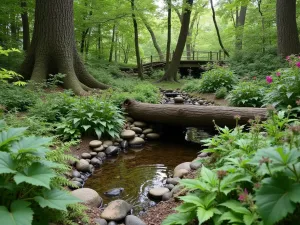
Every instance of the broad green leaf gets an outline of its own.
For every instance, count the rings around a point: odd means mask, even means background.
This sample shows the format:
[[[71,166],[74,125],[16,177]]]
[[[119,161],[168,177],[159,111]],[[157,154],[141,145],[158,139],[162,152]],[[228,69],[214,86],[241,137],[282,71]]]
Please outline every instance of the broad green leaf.
[[[187,203],[191,203],[204,208],[204,206],[205,208],[204,203],[202,199],[196,196],[192,195],[186,195],[188,196],[184,196],[180,197],[180,199]]]
[[[53,170],[39,163],[33,163],[31,166],[22,173],[18,172],[14,177],[15,182],[18,184],[23,182],[31,184],[37,186],[42,186],[47,188],[50,189],[50,179],[56,176]]]
[[[0,133],[0,147],[1,147],[9,143],[14,140],[21,135],[22,135],[27,128],[11,128],[6,131],[7,130],[5,130],[1,132]]]
[[[300,203],[300,183],[295,183],[287,177],[282,175],[275,178],[267,178],[263,180],[263,184],[261,188],[257,191],[255,199],[258,207],[258,211],[261,216],[263,220],[265,225],[271,225],[277,222],[285,217],[288,213],[292,213],[295,209],[296,205],[295,203]]]
[[[5,152],[0,152],[0,174],[11,173],[16,173],[17,171],[15,170],[16,166],[15,162],[14,162],[9,153]]]
[[[163,221],[161,225],[184,225],[191,221],[196,217],[195,213],[191,212],[187,212],[189,213],[182,213],[172,214],[170,215]]]
[[[237,213],[239,213],[248,215],[250,214],[251,216],[251,212],[243,206],[240,202],[233,200],[229,200],[225,202],[220,204],[221,205],[226,207]]]
[[[74,118],[73,120],[73,124],[75,124],[81,120],[78,118]]]
[[[208,220],[214,215],[214,213],[212,209],[209,209],[207,210],[200,207],[198,207],[197,212],[197,216],[199,223],[199,225]]]
[[[213,186],[217,184],[217,177],[216,173],[215,173],[212,171],[203,166],[202,165],[201,172],[201,178],[205,181]]]
[[[216,195],[216,193],[211,193],[209,194],[205,194],[203,198],[203,202],[206,209],[208,209],[210,207],[211,203],[213,203],[216,198],[217,193]]]
[[[2,131],[2,129],[6,127],[6,124],[4,120],[0,120],[0,131]]]
[[[181,181],[180,179],[180,184],[184,185],[188,188],[193,190],[195,189],[199,189],[203,191],[209,190],[210,188],[206,183],[199,181],[201,180],[193,179],[182,179]]]
[[[6,189],[11,191],[15,190],[13,189],[16,188],[16,184],[9,181],[7,183],[6,180],[3,178],[5,177],[0,176],[0,189]]]
[[[43,208],[47,207],[55,209],[67,211],[67,205],[77,203],[82,201],[71,195],[67,192],[62,190],[56,189],[52,189],[54,190],[46,190],[43,192],[43,196],[38,196],[34,197],[34,200],[39,203],[39,205]]]
[[[222,224],[219,222],[223,221],[227,221],[228,219],[229,223],[243,223],[243,219],[241,214],[237,214],[233,212],[229,211],[224,213],[220,216],[220,217],[218,221],[218,223]]]
[[[0,206],[0,223],[4,225],[30,225],[32,224],[33,216],[33,212],[31,208],[29,207],[30,203],[25,201],[19,200],[15,200],[17,201],[13,201],[9,210],[4,206]]]
[[[192,211],[196,209],[197,207],[195,204],[191,203],[184,203],[175,208],[176,211],[183,213]]]
[[[245,224],[246,225],[250,225],[254,222],[257,217],[257,216],[252,214],[248,214],[243,216],[243,220]]]
[[[92,125],[82,125],[82,126],[86,132],[91,126]]]
[[[96,128],[95,129],[96,134],[98,138],[99,139],[100,139],[102,135],[102,131],[100,129]]]
[[[237,173],[233,173],[235,174],[230,174],[226,176],[225,177],[221,182],[220,189],[223,192],[227,195],[228,193],[236,188],[236,183],[241,182],[251,182],[251,176],[246,176],[248,175]]]

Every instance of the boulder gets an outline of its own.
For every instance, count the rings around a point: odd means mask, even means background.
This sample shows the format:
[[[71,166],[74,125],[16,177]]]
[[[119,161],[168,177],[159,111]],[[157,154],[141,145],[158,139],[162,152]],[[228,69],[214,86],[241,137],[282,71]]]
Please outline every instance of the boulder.
[[[190,165],[191,169],[196,170],[202,167],[202,161],[201,163],[200,158],[196,158],[198,159],[193,160]]]
[[[124,139],[129,140],[134,138],[136,133],[134,132],[136,131],[130,130],[124,130],[121,134],[120,136]]]
[[[146,135],[146,134],[154,132],[153,131],[153,129],[149,128],[147,129],[145,129],[142,133]]]
[[[110,146],[106,148],[105,153],[108,155],[117,155],[119,153],[120,149],[119,147],[114,146]]]
[[[98,225],[108,225],[106,220],[105,219],[97,218],[93,220],[95,221],[94,222]]]
[[[125,225],[146,225],[146,223],[144,222],[139,218],[133,215],[128,215],[127,217],[126,215],[125,221]]]
[[[172,176],[182,178],[183,176],[188,174],[190,172],[188,170],[184,169],[179,169],[174,171],[174,175]]]
[[[181,104],[184,103],[184,99],[182,97],[178,96],[174,98],[174,102],[177,104]]]
[[[143,145],[145,142],[145,140],[139,137],[135,137],[133,140],[129,141],[129,144],[132,146],[139,145]]]
[[[131,127],[131,130],[135,132],[137,134],[141,134],[143,130],[141,128],[137,127]]]
[[[172,192],[168,192],[164,194],[163,193],[162,200],[162,201],[166,201],[172,198],[173,195]]]
[[[96,148],[100,146],[101,146],[102,142],[98,140],[94,140],[90,142],[89,145],[91,148]]]
[[[98,147],[93,149],[93,151],[98,152],[104,151],[105,149],[103,145],[102,145]]]
[[[81,156],[83,159],[90,159],[92,157],[91,154],[87,153],[82,153]]]
[[[157,188],[153,188],[149,190],[149,195],[154,198],[162,198],[162,197],[165,193],[169,192],[169,189],[164,187],[155,187]]]
[[[179,183],[180,179],[181,178],[176,177],[174,178],[168,178],[166,181],[167,184],[171,184],[176,185]]]
[[[125,201],[123,200],[115,200],[111,202],[110,202],[106,208],[104,210],[101,215],[102,218],[107,220],[118,221],[124,219],[129,211],[132,209],[132,206]]]
[[[113,142],[111,140],[107,140],[103,142],[103,145],[106,145],[108,147],[113,145]]]
[[[93,207],[97,207],[101,206],[102,202],[102,200],[98,193],[94,190],[89,188],[80,188],[82,189],[78,189],[71,192],[72,195],[78,198],[83,201],[83,202],[89,206]]]
[[[136,121],[132,124],[136,127],[144,128],[148,125],[144,122],[140,121]]]
[[[160,135],[156,133],[149,133],[146,135],[146,139],[147,138],[151,140],[159,139],[160,137]]]
[[[186,162],[182,163],[178,165],[174,168],[174,177],[179,177],[181,176],[178,176],[179,172],[178,174],[178,170],[184,169],[189,172],[191,170],[190,166],[191,162]],[[181,171],[180,174],[184,172],[182,171]],[[175,175],[176,173],[176,176]]]
[[[80,159],[76,164],[76,168],[78,171],[85,172],[90,172],[89,163],[88,161],[84,159]]]

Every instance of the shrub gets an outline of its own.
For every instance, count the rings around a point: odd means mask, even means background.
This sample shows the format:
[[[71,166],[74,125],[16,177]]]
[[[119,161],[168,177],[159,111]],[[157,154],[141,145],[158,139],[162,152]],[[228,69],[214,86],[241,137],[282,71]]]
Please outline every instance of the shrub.
[[[229,100],[229,104],[233,106],[244,107],[261,107],[263,104],[263,100],[265,93],[265,88],[262,86],[257,82],[252,82],[248,81],[250,82],[244,82],[240,83],[234,87],[234,89],[230,91],[226,99]]]
[[[115,138],[117,138],[124,125],[123,113],[115,106],[108,102],[102,102],[98,99],[94,97],[87,97],[85,98],[78,98],[78,100],[72,103],[68,107],[68,112],[66,116],[62,120],[61,124],[58,126],[57,131],[64,139],[79,138],[83,134],[97,135],[100,140],[101,135],[106,135]]]
[[[226,97],[227,93],[227,88],[226,87],[222,87],[218,89],[215,93],[216,100],[217,99],[224,99]]]
[[[1,83],[0,84],[0,90],[1,88],[0,95],[0,105],[5,106],[6,110],[10,110],[14,109],[18,111],[25,111],[27,110],[29,106],[31,106],[35,103],[38,96],[32,91],[25,87],[21,87],[9,84]]]
[[[164,70],[153,70],[151,74],[150,75],[151,79],[158,80],[163,77],[163,76],[165,72]]]
[[[223,87],[227,88],[227,90],[231,90],[233,87],[237,82],[237,78],[235,74],[230,70],[227,68],[222,67],[218,67],[218,68],[213,69],[206,72],[202,74],[202,78],[200,86],[200,92],[205,93],[213,93],[220,88]]]
[[[0,184],[1,194],[0,199],[2,204],[0,208],[1,219],[1,223],[9,225],[12,224],[22,224],[27,225],[44,223],[48,223],[57,220],[63,211],[67,211],[67,206],[81,201],[72,196],[63,188],[62,183],[66,184],[70,183],[63,177],[63,173],[69,170],[70,168],[61,163],[66,163],[70,159],[74,159],[64,155],[64,151],[60,151],[53,153],[47,146],[50,144],[51,138],[46,138],[33,136],[25,137],[24,132],[27,128],[5,128],[4,122],[0,121],[0,154]]]
[[[191,93],[192,92],[199,92],[201,87],[201,80],[195,79],[191,80],[190,80],[185,83],[181,88],[181,90]]]

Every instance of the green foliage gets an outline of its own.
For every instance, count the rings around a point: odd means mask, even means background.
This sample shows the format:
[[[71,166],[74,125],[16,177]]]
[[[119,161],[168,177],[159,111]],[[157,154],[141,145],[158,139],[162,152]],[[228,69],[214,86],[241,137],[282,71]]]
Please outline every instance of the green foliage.
[[[0,211],[2,222],[8,225],[31,225],[32,223],[56,221],[62,211],[67,211],[67,206],[81,201],[67,193],[59,183],[55,182],[55,178],[63,175],[69,168],[55,160],[51,159],[51,151],[47,146],[50,144],[51,138],[47,138],[31,136],[27,137],[23,135],[26,128],[5,128],[5,122],[0,120],[0,183],[1,195],[0,200],[2,204]],[[61,150],[55,154],[65,155]]]
[[[230,91],[237,82],[237,78],[236,76],[230,69],[222,67],[217,67],[215,68],[210,70],[202,74],[202,78],[200,86],[200,92],[205,93],[213,93],[217,90],[222,87],[226,87],[225,88]]]
[[[37,95],[32,91],[25,87],[21,87],[9,84],[1,83],[0,84],[0,90],[1,88],[0,95],[0,105],[5,106],[6,110],[10,110],[25,111],[36,102],[37,98]]]
[[[201,87],[201,80],[199,79],[195,79],[188,81],[182,86],[181,90],[191,93],[194,92],[199,92]]]
[[[222,87],[218,89],[215,93],[216,100],[217,99],[223,99],[227,96],[228,92],[226,87]]]
[[[57,131],[64,139],[79,138],[83,134],[87,134],[96,135],[100,139],[101,135],[106,135],[114,138],[118,137],[120,132],[123,127],[124,123],[123,114],[117,107],[108,102],[103,102],[99,99],[94,97],[87,97],[85,98],[79,98],[67,107],[68,112],[62,120],[61,124],[58,126]]]
[[[242,82],[235,86],[234,85],[234,89],[229,92],[229,94],[226,99],[229,100],[229,104],[233,106],[242,107],[260,107],[263,105],[263,101],[265,94],[265,88],[258,83],[259,82],[251,81]]]

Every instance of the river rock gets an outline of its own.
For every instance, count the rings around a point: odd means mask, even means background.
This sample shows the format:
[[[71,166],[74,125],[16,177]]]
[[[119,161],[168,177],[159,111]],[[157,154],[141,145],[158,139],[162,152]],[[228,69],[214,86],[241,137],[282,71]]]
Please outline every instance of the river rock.
[[[132,124],[136,127],[144,128],[148,125],[144,122],[140,121],[136,121]]]
[[[76,170],[73,170],[72,173],[72,177],[75,178],[80,178],[81,174]]]
[[[145,134],[141,134],[139,137],[144,139],[145,138]]]
[[[156,133],[149,133],[146,135],[146,139],[147,138],[151,140],[159,139],[160,137],[160,135]]]
[[[91,157],[92,156],[88,153],[82,153],[81,156],[83,159],[90,159]]]
[[[177,104],[181,104],[184,103],[184,99],[182,97],[178,96],[174,98],[174,102]]]
[[[134,138],[136,133],[134,132],[136,131],[130,130],[125,130],[121,133],[121,137],[124,139],[129,140]]]
[[[90,142],[89,145],[91,148],[96,148],[102,145],[102,142],[98,140],[94,140]]]
[[[199,158],[203,158],[208,157],[208,153],[204,152],[201,152],[198,156]]]
[[[134,121],[134,119],[130,117],[125,117],[125,120],[128,122],[133,123]]]
[[[103,145],[106,145],[108,147],[113,145],[113,142],[111,140],[107,140],[103,142]]]
[[[69,188],[73,190],[73,189],[77,189],[82,187],[82,183],[78,181],[72,181],[70,182],[74,185],[73,186],[69,186]]]
[[[99,152],[97,155],[98,158],[102,159],[106,158],[106,154],[103,152]]]
[[[192,170],[191,169],[190,166],[191,162],[185,162],[183,163],[182,163],[178,165],[174,168],[174,174],[175,174],[177,170],[184,169],[188,171]]]
[[[105,195],[110,196],[117,196],[121,194],[124,190],[124,188],[114,188],[104,193]]]
[[[166,181],[167,184],[171,184],[176,185],[180,182],[180,178],[176,177],[174,178],[168,178]]]
[[[139,145],[143,145],[145,143],[144,139],[143,139],[139,137],[135,137],[133,140],[129,141],[129,144],[132,146]]]
[[[71,179],[73,180],[71,181],[77,181],[81,183],[83,183],[83,179],[82,178],[78,178],[76,177]]]
[[[78,189],[71,192],[72,195],[78,198],[83,201],[83,202],[89,206],[94,207],[98,207],[102,204],[102,200],[98,193],[94,190],[89,188],[80,188],[82,189]]]
[[[102,161],[95,157],[93,158],[92,158],[90,163],[95,166],[99,167],[102,163]]]
[[[118,225],[115,221],[111,221],[107,224],[110,225]]]
[[[162,201],[166,201],[172,198],[173,195],[172,192],[168,192],[164,194],[163,193],[162,200]]]
[[[119,147],[114,146],[110,146],[106,148],[105,153],[108,155],[117,155],[119,153],[120,149]]]
[[[128,141],[125,140],[121,142],[121,148],[125,149],[128,148]]]
[[[164,186],[170,190],[172,190],[174,187],[174,185],[172,184],[167,184]]]
[[[95,221],[94,222],[98,225],[107,225],[107,221],[105,219],[97,218],[93,220]]]
[[[153,129],[149,128],[147,129],[145,129],[142,133],[146,135],[146,134],[154,132],[153,131]]]
[[[191,169],[196,170],[200,168],[201,168],[202,164],[202,163],[199,159],[198,157],[197,159],[193,160],[190,165]]]
[[[90,155],[93,157],[97,156],[97,152],[90,152]]]
[[[135,132],[137,134],[141,134],[143,130],[139,127],[131,127],[131,130]]]
[[[174,170],[174,175],[172,176],[182,178],[183,176],[188,174],[190,172],[188,170],[184,169],[179,169],[175,171]]]
[[[177,185],[172,189],[171,193],[174,195],[180,192],[180,191],[185,187],[181,185]]]
[[[146,223],[144,222],[139,218],[133,215],[128,215],[127,217],[126,215],[125,221],[125,225],[146,225]]]
[[[98,152],[104,151],[105,149],[103,145],[102,145],[98,147],[93,149],[93,151]]]
[[[93,173],[95,169],[93,165],[91,164],[89,164],[89,169],[90,171],[88,172]]]
[[[84,159],[80,159],[76,164],[76,168],[78,171],[85,172],[90,172],[89,163],[88,161]]]
[[[118,221],[124,219],[129,211],[132,209],[132,206],[125,201],[123,200],[116,200],[111,202],[110,202],[106,208],[104,210],[101,215],[102,218],[108,220],[113,220]]]
[[[149,195],[152,197],[157,198],[161,198],[165,193],[169,192],[169,189],[164,187],[155,187],[157,188],[153,188],[149,190]]]

